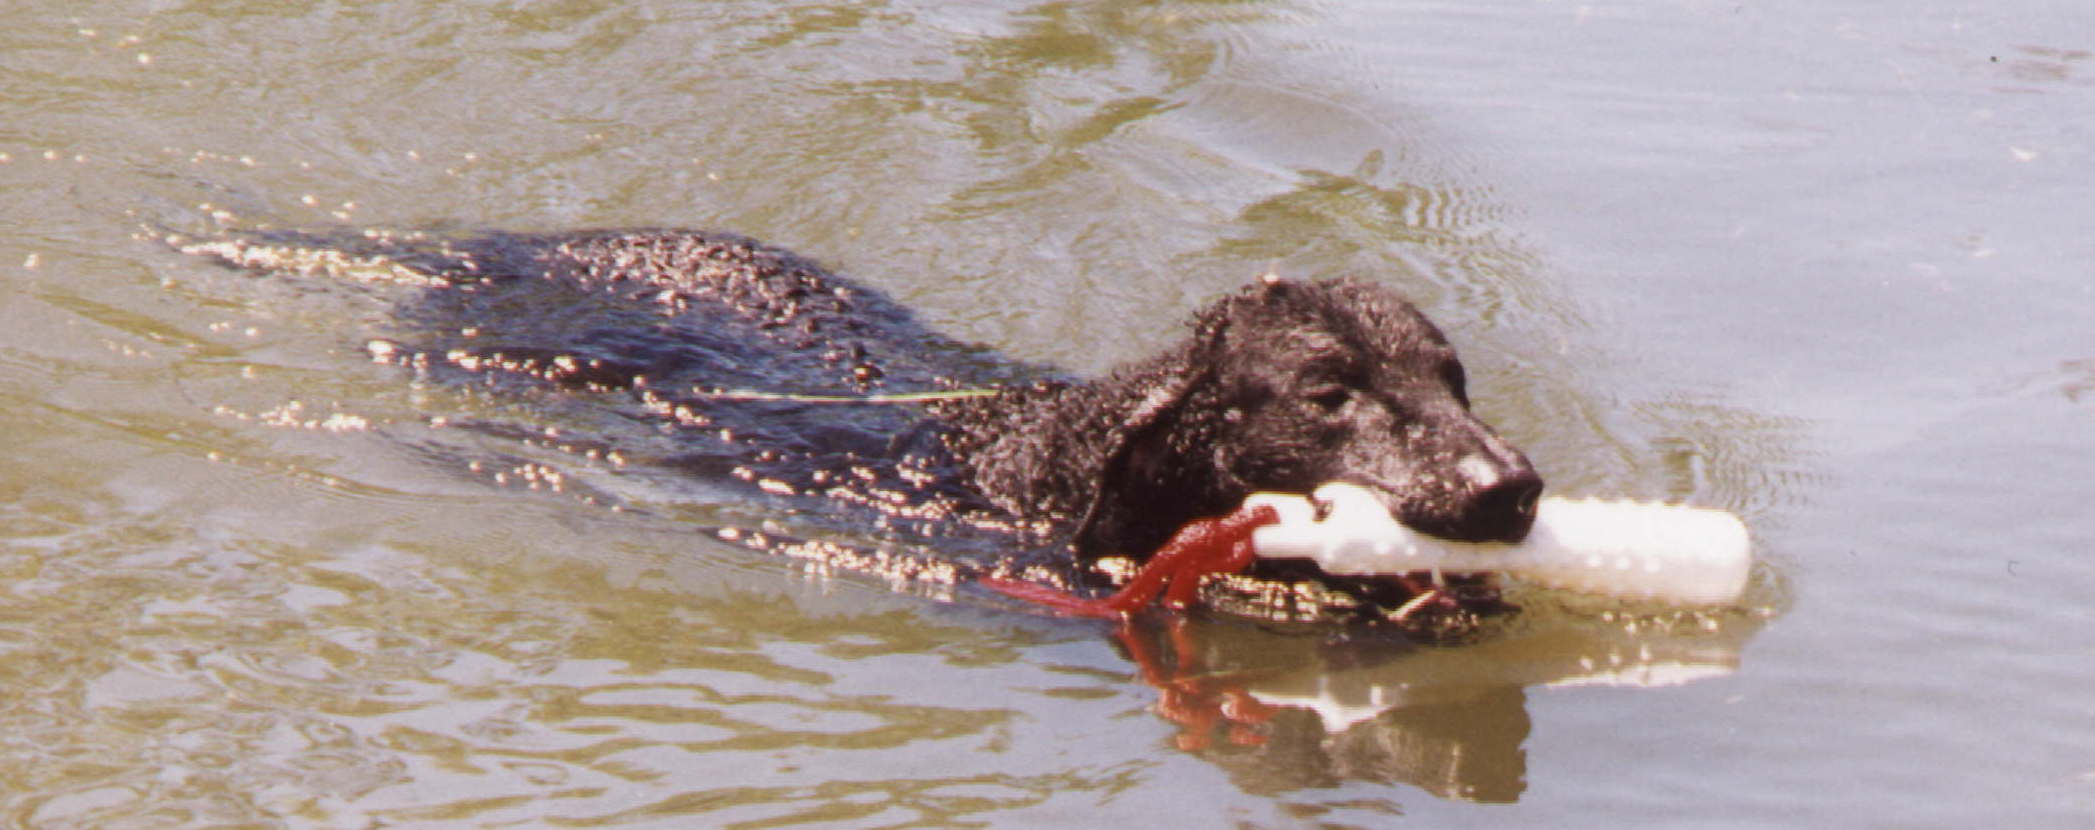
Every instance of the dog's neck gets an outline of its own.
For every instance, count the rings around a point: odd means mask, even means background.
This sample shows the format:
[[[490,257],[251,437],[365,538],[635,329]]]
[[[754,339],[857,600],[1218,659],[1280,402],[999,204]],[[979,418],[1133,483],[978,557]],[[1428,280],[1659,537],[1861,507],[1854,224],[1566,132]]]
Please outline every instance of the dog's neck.
[[[1154,469],[1154,448],[1180,439],[1175,410],[1185,401],[1191,381],[1181,376],[1185,362],[1177,350],[1087,382],[1048,382],[1006,389],[993,396],[942,403],[932,410],[947,424],[946,444],[977,490],[999,508],[1013,514],[1066,522],[1080,536],[1071,540],[1086,554],[1118,553],[1141,557],[1185,520],[1229,508],[1212,493],[1214,483],[1168,481],[1176,469]]]

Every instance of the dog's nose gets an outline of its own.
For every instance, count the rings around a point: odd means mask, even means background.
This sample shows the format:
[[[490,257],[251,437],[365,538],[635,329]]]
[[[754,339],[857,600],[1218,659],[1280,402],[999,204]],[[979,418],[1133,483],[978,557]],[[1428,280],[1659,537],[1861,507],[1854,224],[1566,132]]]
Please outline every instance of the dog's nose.
[[[1474,493],[1470,501],[1470,517],[1465,523],[1470,524],[1479,537],[1495,541],[1518,542],[1526,537],[1535,520],[1536,508],[1544,487],[1542,479],[1531,469],[1524,469]]]
[[[1501,455],[1476,455],[1465,459],[1459,466],[1466,480],[1451,530],[1457,538],[1478,541],[1520,542],[1527,535],[1535,519],[1537,505],[1545,483],[1525,457],[1516,451]]]

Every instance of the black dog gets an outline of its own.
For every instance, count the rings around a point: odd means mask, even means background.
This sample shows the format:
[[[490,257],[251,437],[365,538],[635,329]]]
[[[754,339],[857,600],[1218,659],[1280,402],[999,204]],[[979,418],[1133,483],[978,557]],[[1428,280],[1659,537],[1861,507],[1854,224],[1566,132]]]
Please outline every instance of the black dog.
[[[711,434],[719,441],[679,441],[657,466],[704,478],[747,481],[769,495],[819,499],[877,510],[883,527],[924,531],[960,524],[1069,543],[1082,560],[1111,555],[1142,559],[1190,520],[1229,512],[1253,490],[1304,492],[1334,479],[1371,486],[1404,523],[1435,535],[1471,541],[1518,541],[1528,532],[1543,483],[1527,460],[1470,412],[1462,366],[1442,333],[1396,293],[1370,282],[1262,280],[1198,313],[1191,337],[1150,359],[1086,382],[1062,377],[929,332],[904,307],[793,255],[730,235],[666,230],[549,235],[492,234],[453,239],[419,234],[256,232],[203,241],[173,239],[179,248],[249,268],[366,267],[430,287],[397,312],[415,342],[387,347],[388,358],[432,372],[462,372],[490,382],[609,391],[617,413],[677,435]]]
[[[1075,539],[1080,551],[1111,551],[1141,557],[1192,518],[1227,513],[1253,491],[1307,492],[1322,483],[1341,480],[1372,487],[1404,524],[1434,535],[1468,541],[1520,541],[1528,532],[1543,483],[1525,457],[1470,412],[1463,368],[1442,333],[1409,304],[1381,285],[1351,281],[1308,283],[1265,280],[1200,312],[1191,337],[1158,356],[1089,382],[1053,386],[941,407],[957,429],[951,444],[975,486],[1011,512],[1084,517]]]

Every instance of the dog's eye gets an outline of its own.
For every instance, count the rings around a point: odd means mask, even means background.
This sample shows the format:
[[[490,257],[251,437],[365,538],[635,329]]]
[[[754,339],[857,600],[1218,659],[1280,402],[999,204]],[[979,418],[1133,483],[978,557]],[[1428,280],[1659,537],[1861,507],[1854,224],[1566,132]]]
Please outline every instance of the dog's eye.
[[[1308,399],[1315,405],[1328,411],[1338,409],[1346,404],[1351,398],[1351,390],[1344,386],[1334,385],[1315,387],[1308,393]]]

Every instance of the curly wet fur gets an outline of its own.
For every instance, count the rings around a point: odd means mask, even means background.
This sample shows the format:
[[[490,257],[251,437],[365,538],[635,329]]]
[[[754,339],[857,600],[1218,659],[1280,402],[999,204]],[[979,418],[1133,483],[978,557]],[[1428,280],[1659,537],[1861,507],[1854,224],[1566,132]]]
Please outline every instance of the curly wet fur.
[[[1190,336],[1155,356],[1090,380],[1067,379],[940,336],[921,326],[907,308],[795,255],[729,234],[649,230],[447,237],[416,234],[259,232],[177,244],[241,267],[279,271],[301,267],[286,251],[332,263],[381,262],[427,279],[437,289],[398,312],[428,332],[413,348],[463,372],[513,374],[522,381],[629,394],[631,417],[664,421],[664,428],[718,431],[721,448],[696,450],[676,465],[703,474],[773,482],[773,490],[829,495],[914,520],[987,516],[1062,527],[1081,555],[1145,555],[1190,519],[1227,512],[1254,490],[1305,491],[1340,478],[1377,488],[1400,519],[1429,532],[1464,539],[1516,539],[1526,532],[1541,481],[1525,458],[1469,412],[1462,367],[1442,333],[1392,290],[1372,282],[1263,280],[1197,313]],[[697,391],[746,384],[817,395],[991,387],[985,396],[853,414],[794,405],[726,401]]]
[[[1517,540],[1526,533],[1542,483],[1525,458],[1470,412],[1463,369],[1443,334],[1409,304],[1385,287],[1352,279],[1307,283],[1270,279],[1216,302],[1195,316],[1192,336],[1157,355],[1088,382],[1044,386],[985,400],[953,402],[936,408],[955,428],[948,442],[979,488],[1007,510],[1081,517],[1075,539],[1081,550],[1135,555],[1153,549],[1189,518],[1226,513],[1254,490],[1305,492],[1326,481],[1349,480],[1373,486],[1408,524],[1440,535],[1471,540]]]

